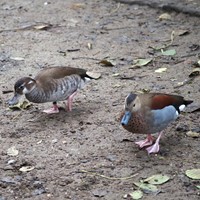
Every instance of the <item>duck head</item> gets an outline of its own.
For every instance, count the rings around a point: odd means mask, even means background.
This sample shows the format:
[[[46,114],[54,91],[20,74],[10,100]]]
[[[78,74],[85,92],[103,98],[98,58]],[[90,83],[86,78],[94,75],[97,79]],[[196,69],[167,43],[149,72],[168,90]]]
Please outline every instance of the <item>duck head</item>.
[[[20,79],[15,83],[14,88],[15,93],[13,97],[13,98],[8,101],[9,106],[10,105],[14,105],[18,103],[20,96],[24,94],[24,95],[30,93],[36,86],[36,81],[33,79],[29,77],[25,77]]]
[[[125,102],[125,112],[121,120],[121,123],[123,126],[128,124],[129,121],[132,115],[132,113],[139,111],[141,108],[141,103],[139,98],[136,94],[132,93],[131,93],[126,97]]]

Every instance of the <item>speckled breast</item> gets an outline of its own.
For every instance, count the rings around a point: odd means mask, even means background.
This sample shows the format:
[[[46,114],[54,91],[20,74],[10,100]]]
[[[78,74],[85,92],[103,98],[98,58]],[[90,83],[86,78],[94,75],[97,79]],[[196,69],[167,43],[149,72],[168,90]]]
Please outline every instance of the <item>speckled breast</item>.
[[[142,113],[133,113],[127,125],[124,125],[123,128],[130,132],[135,133],[143,134],[147,134],[151,131],[149,130],[151,129],[147,120],[146,117],[144,117]],[[121,120],[123,116],[123,115],[122,113]]]

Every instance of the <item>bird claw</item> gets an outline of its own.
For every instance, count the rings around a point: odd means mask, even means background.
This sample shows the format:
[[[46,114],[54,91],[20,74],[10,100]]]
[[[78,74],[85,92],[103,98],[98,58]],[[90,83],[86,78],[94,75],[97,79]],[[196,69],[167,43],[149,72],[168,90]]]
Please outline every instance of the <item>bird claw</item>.
[[[159,145],[160,144],[155,143],[155,144],[147,148],[146,149],[148,153],[149,154],[154,153],[158,153],[160,148]]]
[[[144,139],[146,140],[142,140],[134,143],[137,144],[140,148],[144,148],[143,147],[152,145],[153,141],[149,141],[148,139]]]
[[[43,110],[44,113],[51,114],[59,113],[59,109],[57,105],[53,105],[53,107],[49,109],[45,110]]]

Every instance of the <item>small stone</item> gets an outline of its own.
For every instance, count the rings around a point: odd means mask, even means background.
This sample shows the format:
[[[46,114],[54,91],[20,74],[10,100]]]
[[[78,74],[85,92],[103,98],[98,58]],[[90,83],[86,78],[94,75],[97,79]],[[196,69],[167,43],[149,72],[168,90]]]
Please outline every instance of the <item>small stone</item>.
[[[96,197],[104,197],[107,193],[107,191],[106,190],[96,189],[92,191],[92,194]]]

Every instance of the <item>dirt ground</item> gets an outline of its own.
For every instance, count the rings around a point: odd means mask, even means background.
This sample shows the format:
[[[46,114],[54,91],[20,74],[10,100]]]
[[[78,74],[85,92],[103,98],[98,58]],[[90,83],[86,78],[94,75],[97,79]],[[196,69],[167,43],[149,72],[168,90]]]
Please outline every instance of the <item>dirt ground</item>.
[[[0,149],[0,200],[24,199],[44,200],[48,199],[57,200],[67,199],[80,200],[84,199],[89,200],[98,199],[113,200],[124,199],[125,195],[138,188],[132,182],[160,173],[170,176],[170,180],[166,183],[158,186],[160,193],[145,193],[143,199],[150,200],[158,199],[167,200],[195,200],[200,199],[200,191],[194,186],[200,183],[185,177],[185,170],[200,167],[200,138],[187,137],[186,132],[190,130],[200,132],[199,125],[200,121],[199,112],[194,113],[184,112],[179,119],[165,130],[165,134],[161,141],[161,148],[160,153],[149,156],[145,150],[141,150],[135,145],[134,141],[145,138],[145,135],[131,134],[122,128],[118,119],[126,96],[131,91],[137,92],[141,91],[164,92],[183,95],[186,99],[194,99],[194,105],[199,104],[199,76],[184,85],[179,85],[188,79],[193,69],[192,63],[198,61],[200,32],[199,19],[188,15],[172,12],[170,20],[158,20],[163,11],[143,6],[119,4],[113,1],[93,0],[87,0],[31,1],[15,0],[11,1],[1,0],[0,5],[0,41],[1,45],[0,60],[0,85],[1,99],[0,110],[1,114]],[[51,106],[51,104],[34,104],[28,110],[18,111],[9,111],[6,101],[12,97],[12,93],[2,94],[3,91],[12,90],[16,80],[24,76],[35,76],[41,68],[51,66],[67,66],[80,67],[103,74],[100,79],[91,81],[75,98],[72,112],[66,112],[63,108],[59,114],[49,115],[42,113],[43,109]],[[176,49],[176,56],[165,56],[151,48],[169,44],[172,32],[181,30],[187,30],[184,35],[175,35],[173,42],[167,49]],[[154,58],[151,63],[140,68],[132,68],[134,60],[139,58]],[[14,146],[18,151],[18,155],[14,156],[8,155],[7,150]],[[104,66],[99,63],[103,59],[110,60],[115,66]],[[30,166],[35,168],[28,172],[18,171],[22,166]],[[155,73],[156,68],[168,68],[164,73]]]

